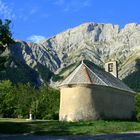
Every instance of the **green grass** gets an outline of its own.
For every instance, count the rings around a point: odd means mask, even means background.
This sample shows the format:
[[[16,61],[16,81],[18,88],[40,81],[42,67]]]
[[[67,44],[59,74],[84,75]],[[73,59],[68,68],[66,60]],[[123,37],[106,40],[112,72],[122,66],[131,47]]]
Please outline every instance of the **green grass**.
[[[139,122],[121,121],[99,121],[73,122],[69,122],[49,121],[43,121],[39,120],[33,121],[29,121],[21,119],[0,119],[0,133],[9,134],[21,134],[26,133],[40,135],[48,134],[49,135],[86,135],[105,134],[118,133],[122,132],[135,131],[140,131],[140,124]]]

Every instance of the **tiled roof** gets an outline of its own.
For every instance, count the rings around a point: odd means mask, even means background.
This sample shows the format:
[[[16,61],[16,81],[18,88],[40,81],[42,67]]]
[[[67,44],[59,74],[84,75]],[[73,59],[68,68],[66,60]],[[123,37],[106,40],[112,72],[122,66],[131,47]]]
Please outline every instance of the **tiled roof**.
[[[95,65],[90,63],[82,62],[66,79],[59,85],[61,86],[65,85],[82,84],[91,84],[107,86],[123,90],[131,92],[135,92],[132,90],[120,80],[109,73],[104,71],[105,70],[100,69]]]

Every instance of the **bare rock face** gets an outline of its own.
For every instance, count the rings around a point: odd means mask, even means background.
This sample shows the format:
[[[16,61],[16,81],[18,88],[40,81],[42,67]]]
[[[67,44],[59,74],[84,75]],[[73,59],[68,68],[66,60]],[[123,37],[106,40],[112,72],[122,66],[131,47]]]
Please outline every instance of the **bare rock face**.
[[[70,29],[53,37],[42,42],[40,43],[44,45],[44,46],[48,46],[54,49],[58,55],[58,56],[61,61],[62,67],[65,63],[65,66],[83,59],[87,59],[95,63],[95,64],[103,66],[105,62],[109,60],[110,59],[114,59],[118,61],[119,63],[119,76],[121,79],[125,78],[128,74],[134,71],[135,71],[135,60],[140,58],[140,50],[140,25],[134,23],[130,24],[128,24],[122,29],[120,29],[118,25],[106,24],[99,24],[92,22],[94,23],[86,23],[72,29]]]
[[[42,65],[47,67],[52,71],[56,71],[60,66],[61,62],[58,57],[56,52],[55,52],[53,48],[50,48],[47,46],[42,45],[44,44],[29,43],[22,41],[16,41],[16,44],[13,46],[11,48],[13,55],[21,61],[23,61],[32,68],[34,68],[37,64],[38,63],[42,64]]]
[[[115,48],[111,46],[111,45],[114,40],[118,34],[120,30],[118,26],[116,25],[107,24],[107,25],[102,24],[90,23],[86,23],[75,28],[68,30],[53,37],[43,42],[40,42],[45,46],[49,46],[53,47],[56,51],[63,64],[64,63],[66,63],[66,65],[83,59],[87,59],[92,61],[97,64],[102,64],[104,59],[106,58],[108,59],[110,52],[111,51]]]
[[[36,64],[38,63],[49,68],[53,72],[58,73],[61,69],[66,67],[74,63],[85,59],[89,60],[102,67],[104,66],[105,62],[111,59],[117,60],[119,65],[119,75],[120,79],[124,78],[128,75],[136,70],[136,60],[140,58],[140,25],[135,23],[127,24],[122,30],[118,25],[108,24],[98,24],[94,22],[89,22],[91,23],[86,23],[74,28],[65,31],[57,35],[43,41],[38,44],[34,43],[28,43],[21,41],[17,41],[16,45],[14,45],[12,49],[14,54],[32,68],[35,68]]]

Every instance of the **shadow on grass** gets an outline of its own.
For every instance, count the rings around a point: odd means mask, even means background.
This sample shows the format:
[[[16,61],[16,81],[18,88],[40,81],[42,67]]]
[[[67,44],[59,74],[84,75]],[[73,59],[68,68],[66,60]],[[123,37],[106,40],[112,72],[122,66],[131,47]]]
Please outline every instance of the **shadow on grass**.
[[[0,122],[0,133],[7,134],[22,134],[27,133],[25,134],[44,135],[85,135],[104,134],[118,133],[120,132],[133,131],[140,130],[140,124],[137,122],[133,122],[123,121],[125,122],[119,121],[106,121],[100,120],[102,121],[90,121],[84,122],[86,121],[78,122],[68,122],[50,121],[36,121],[18,122],[10,122],[4,121]]]
[[[21,123],[17,122],[0,122],[0,133],[7,134],[12,134],[21,133],[25,133],[30,132],[31,128],[30,124],[29,126],[28,123],[24,123],[20,122]]]
[[[29,121],[25,122],[0,122],[0,133],[3,134],[25,134],[23,133],[31,134],[42,135],[46,134],[53,135],[72,135],[72,134],[69,130],[69,126],[71,126],[67,124],[69,123],[61,123],[57,121]]]
[[[50,121],[36,121],[18,122],[8,122],[4,121],[6,122],[0,122],[0,133],[7,134],[22,134],[27,133],[27,134],[44,135],[83,135],[88,134],[88,130],[87,129],[83,131],[82,127],[87,127],[91,124],[89,123],[83,122],[71,123],[73,122],[67,123],[69,122]]]

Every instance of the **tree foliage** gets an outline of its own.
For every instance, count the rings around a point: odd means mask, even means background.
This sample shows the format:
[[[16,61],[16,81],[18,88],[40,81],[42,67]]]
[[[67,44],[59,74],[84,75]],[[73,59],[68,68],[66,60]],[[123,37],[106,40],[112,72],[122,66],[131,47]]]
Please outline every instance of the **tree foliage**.
[[[9,81],[1,81],[0,84],[0,117],[17,118],[27,118],[29,117],[29,113],[32,113],[34,117],[34,118],[41,119],[58,119],[59,100],[59,92],[47,86],[43,86],[39,89],[36,89],[29,84],[22,84],[14,85]]]
[[[140,122],[140,93],[137,93],[135,97],[135,101],[136,109],[136,116],[137,120],[139,120]]]
[[[130,74],[126,77],[123,79],[124,83],[126,84],[135,91],[138,92],[140,92],[140,59],[137,59],[136,62],[136,66],[135,64],[136,68],[136,72],[135,70],[134,72]]]
[[[3,117],[7,117],[11,114],[13,114],[12,112],[14,107],[13,103],[14,105],[13,99],[14,101],[15,96],[12,96],[12,95],[14,88],[12,88],[12,83],[9,81],[2,81],[0,84],[0,116]],[[12,115],[11,117],[13,117]]]
[[[10,25],[11,21],[7,19],[6,19],[4,23],[3,23],[1,19],[0,20],[0,47],[5,47],[9,45],[10,44],[14,43],[14,40],[12,38],[12,34],[10,30]]]

